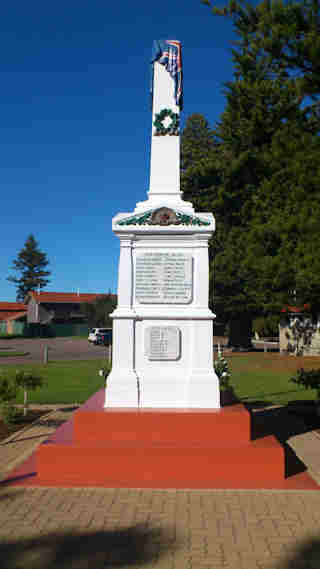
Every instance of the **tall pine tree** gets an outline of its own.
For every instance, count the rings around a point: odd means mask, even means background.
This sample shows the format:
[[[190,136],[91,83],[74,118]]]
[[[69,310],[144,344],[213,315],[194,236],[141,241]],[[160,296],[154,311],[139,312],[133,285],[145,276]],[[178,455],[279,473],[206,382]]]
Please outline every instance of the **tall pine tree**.
[[[223,313],[234,328],[245,330],[253,316],[278,314],[283,304],[311,303],[316,311],[320,296],[319,245],[317,227],[320,205],[320,163],[318,98],[320,94],[319,73],[320,48],[319,9],[318,1],[306,0],[289,2],[265,0],[255,5],[239,0],[231,0],[223,9],[214,11],[231,18],[238,37],[232,56],[235,68],[234,79],[225,86],[226,108],[212,133],[213,147],[204,158],[190,152],[192,130],[189,128],[188,153],[192,163],[182,172],[182,184],[186,197],[192,200],[200,211],[213,211],[217,221],[217,230],[210,246],[210,258],[215,271],[214,280],[215,310],[219,316]],[[248,337],[231,341],[248,346]],[[199,137],[194,135],[194,146],[198,144]],[[182,136],[182,157],[184,141]]]
[[[52,272],[45,270],[49,262],[45,253],[40,250],[37,242],[32,234],[30,234],[27,239],[23,247],[14,261],[12,269],[21,275],[18,277],[10,275],[7,280],[15,284],[17,290],[16,295],[16,299],[23,302],[28,292],[43,288],[47,285],[49,281],[47,278]]]

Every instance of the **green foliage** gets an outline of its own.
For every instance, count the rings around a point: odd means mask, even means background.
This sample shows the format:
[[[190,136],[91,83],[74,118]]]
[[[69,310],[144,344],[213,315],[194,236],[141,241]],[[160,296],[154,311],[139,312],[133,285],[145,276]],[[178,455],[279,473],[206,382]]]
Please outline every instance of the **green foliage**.
[[[21,415],[20,411],[18,410],[12,402],[4,402],[0,401],[0,414],[1,418],[5,424],[9,425],[13,424],[17,422]]]
[[[253,320],[253,331],[257,333],[260,337],[274,337],[279,335],[279,320],[280,320],[278,315],[268,315],[264,317],[258,317]]]
[[[28,292],[43,288],[47,285],[49,281],[47,278],[51,273],[44,268],[49,264],[46,254],[39,249],[38,244],[33,235],[30,233],[23,247],[14,261],[12,269],[20,274],[20,277],[10,276],[6,279],[15,284],[17,290],[16,299],[23,302]]]
[[[315,389],[317,392],[317,397],[320,398],[320,369],[316,369],[306,370],[303,368],[297,369],[296,375],[290,378],[290,381],[296,384],[304,387],[304,389]]]
[[[214,368],[219,380],[220,388],[222,390],[226,390],[230,388],[230,382],[229,382],[231,375],[228,364],[227,360],[224,357],[221,351],[219,351],[217,357],[214,361]]]
[[[24,415],[28,414],[27,413],[28,401],[27,403],[28,395],[28,391],[35,391],[43,386],[45,382],[43,378],[39,375],[32,371],[21,370],[17,370],[15,377],[15,383],[18,388],[22,388],[24,392]]]
[[[18,387],[14,381],[10,378],[3,372],[1,372],[0,377],[0,401],[9,402],[15,400],[17,394],[18,388]]]
[[[116,305],[116,296],[110,293],[106,295],[102,295],[96,298],[95,302],[85,303],[81,304],[81,312],[87,317],[88,323],[90,327],[112,327],[112,320],[109,315],[115,309]]]
[[[36,373],[32,371],[21,370],[17,370],[15,377],[15,382],[18,387],[26,390],[34,391],[40,388],[45,384],[44,380],[41,376]]]
[[[42,377],[34,372],[21,369],[16,371],[14,378],[8,373],[1,372],[0,377],[0,401],[1,415],[4,421],[8,423],[13,422],[17,419],[18,413],[14,405],[15,403],[20,389],[24,390],[24,415],[26,415],[27,409],[27,391],[34,391],[44,385],[44,381]]]
[[[185,198],[193,202],[198,211],[212,211],[216,218],[217,230],[210,244],[210,302],[216,312],[222,321],[233,323],[249,318],[277,316],[284,305],[311,303],[313,313],[320,309],[320,234],[318,227],[320,212],[320,27],[319,3],[308,1],[248,3],[242,0],[232,0],[221,9],[213,9],[214,13],[231,18],[238,38],[232,53],[235,72],[233,79],[225,85],[226,107],[215,128],[211,130],[205,118],[195,113],[188,120],[182,136],[182,187]]]
[[[18,390],[18,386],[16,385],[15,381],[3,372],[0,372],[0,414],[3,421],[8,424],[14,422],[17,417],[17,412],[14,406],[14,402],[16,398]]]

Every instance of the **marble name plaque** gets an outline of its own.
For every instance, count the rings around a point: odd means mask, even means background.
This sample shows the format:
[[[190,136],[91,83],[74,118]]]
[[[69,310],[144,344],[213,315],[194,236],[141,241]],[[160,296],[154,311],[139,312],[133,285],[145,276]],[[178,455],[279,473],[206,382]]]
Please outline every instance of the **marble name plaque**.
[[[138,302],[142,304],[180,303],[185,304],[191,302],[193,292],[192,255],[184,253],[149,252],[142,254],[138,254],[136,258],[135,281],[135,297]]]
[[[149,360],[157,361],[166,360],[175,360],[179,359],[181,350],[180,348],[181,344],[180,339],[180,329],[175,326],[151,326],[145,329],[145,351]]]

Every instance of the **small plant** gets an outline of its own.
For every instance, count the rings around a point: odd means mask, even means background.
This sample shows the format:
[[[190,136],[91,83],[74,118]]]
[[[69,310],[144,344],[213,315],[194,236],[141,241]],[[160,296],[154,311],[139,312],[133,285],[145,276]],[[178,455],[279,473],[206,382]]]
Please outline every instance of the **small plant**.
[[[18,388],[14,381],[5,376],[4,374],[0,373],[0,410],[3,421],[7,424],[13,423],[16,419],[18,414],[13,402],[15,401],[17,394]]]
[[[296,376],[290,377],[290,381],[298,385],[302,386],[306,389],[315,389],[317,392],[317,398],[320,399],[320,369],[316,369],[306,370],[303,368],[297,369]]]
[[[214,362],[214,368],[219,380],[220,385],[220,389],[225,390],[230,389],[230,384],[229,380],[231,376],[228,365],[227,361],[224,357],[219,345],[218,350],[218,354],[217,358]]]
[[[16,371],[15,379],[15,383],[18,388],[22,388],[24,391],[24,410],[23,415],[25,416],[27,415],[28,401],[28,391],[34,391],[39,388],[43,386],[45,382],[43,378],[31,371],[30,372],[24,371]]]

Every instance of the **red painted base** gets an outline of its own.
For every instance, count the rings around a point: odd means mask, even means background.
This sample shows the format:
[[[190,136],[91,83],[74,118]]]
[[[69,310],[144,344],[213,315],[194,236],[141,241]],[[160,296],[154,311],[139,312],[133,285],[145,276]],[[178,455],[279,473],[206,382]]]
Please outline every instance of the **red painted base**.
[[[147,488],[188,488],[192,489],[229,488],[276,488],[319,489],[318,485],[304,472],[285,479],[285,460],[284,449],[272,435],[250,442],[250,415],[243,405],[239,404],[217,410],[119,409],[104,409],[104,390],[100,390],[75,413],[73,420],[63,425],[43,444],[38,447],[35,455],[10,475],[6,483],[34,486],[89,486]]]

